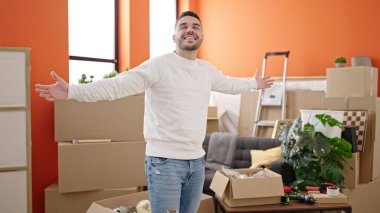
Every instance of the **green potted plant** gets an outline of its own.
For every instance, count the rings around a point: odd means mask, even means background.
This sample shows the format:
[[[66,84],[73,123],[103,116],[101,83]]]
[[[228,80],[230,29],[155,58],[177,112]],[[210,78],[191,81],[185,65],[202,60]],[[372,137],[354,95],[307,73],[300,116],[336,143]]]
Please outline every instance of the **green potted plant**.
[[[336,67],[344,67],[346,63],[347,62],[345,57],[341,56],[342,57],[339,57],[335,59],[335,63]]]
[[[111,71],[113,72],[108,73],[103,76],[104,79],[108,78],[112,78],[116,76],[118,74],[120,74],[116,71]]]
[[[81,84],[87,84],[93,82],[93,80],[94,76],[92,75],[90,75],[90,79],[87,79],[87,75],[86,74],[82,74],[81,78],[79,80],[78,78],[78,83]]]
[[[343,172],[344,164],[348,165],[346,160],[352,157],[351,149],[352,147],[350,143],[343,139],[338,137],[330,138],[326,136],[321,132],[316,130],[315,128],[319,123],[313,125],[308,122],[303,127],[302,124],[301,118],[298,118],[292,122],[284,126],[280,129],[279,136],[281,143],[283,155],[287,163],[292,166],[295,172],[297,180],[291,185],[298,190],[305,191],[306,186],[320,186],[321,183],[326,182],[331,182],[339,187],[343,187],[344,177]],[[343,124],[330,116],[325,114],[319,114],[314,116],[326,127],[326,123],[332,127],[337,126],[343,129],[344,128]]]

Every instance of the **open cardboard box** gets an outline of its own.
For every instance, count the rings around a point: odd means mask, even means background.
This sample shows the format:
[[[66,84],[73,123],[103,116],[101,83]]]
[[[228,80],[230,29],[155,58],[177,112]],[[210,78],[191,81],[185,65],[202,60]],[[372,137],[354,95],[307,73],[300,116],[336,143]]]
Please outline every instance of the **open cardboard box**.
[[[145,166],[144,167],[146,141],[138,141],[134,142],[113,142],[73,144],[68,142],[58,142],[58,171],[59,193],[87,191],[93,190],[115,188],[133,187],[146,185]]]
[[[228,177],[223,171],[217,171],[211,183],[210,188],[214,191],[217,196],[221,197],[224,202],[230,207],[247,206],[255,205],[272,204],[277,204],[281,202],[281,196],[284,195],[282,179],[281,175],[278,174],[270,170],[266,169],[266,170],[270,177],[262,178],[237,179]],[[241,174],[245,174],[249,176],[263,170],[261,169],[233,169]]]
[[[127,188],[122,188],[108,189],[89,191],[84,192],[64,193],[58,193],[58,185],[59,184],[55,183],[46,188],[45,189],[45,213],[83,213],[88,209],[92,202],[97,200],[110,198],[113,197],[137,192],[137,187]]]
[[[140,192],[112,198],[97,201],[93,202],[87,211],[87,213],[113,213],[115,212],[111,209],[114,209],[123,205],[132,206],[136,206],[139,201],[144,200],[149,200],[149,193],[146,191],[142,192]],[[197,212],[198,213],[214,213],[214,206],[213,199],[212,197],[208,195],[202,194],[201,201],[199,208]]]

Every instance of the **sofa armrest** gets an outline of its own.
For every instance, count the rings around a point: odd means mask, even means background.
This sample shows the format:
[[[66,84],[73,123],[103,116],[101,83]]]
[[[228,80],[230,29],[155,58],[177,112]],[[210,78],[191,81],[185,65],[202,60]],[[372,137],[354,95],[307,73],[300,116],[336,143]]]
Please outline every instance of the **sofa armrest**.
[[[271,163],[270,170],[271,170],[281,175],[282,176],[282,180],[284,184],[284,185],[288,185],[297,179],[296,178],[295,173],[292,167],[288,164],[286,162],[284,158],[281,158]]]

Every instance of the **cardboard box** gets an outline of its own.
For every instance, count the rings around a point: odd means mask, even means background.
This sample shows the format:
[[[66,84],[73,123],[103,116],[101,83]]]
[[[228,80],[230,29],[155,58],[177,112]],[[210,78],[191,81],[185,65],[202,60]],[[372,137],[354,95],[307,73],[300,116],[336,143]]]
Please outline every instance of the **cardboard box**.
[[[323,91],[300,90],[299,90],[292,90],[287,92],[287,118],[290,119],[294,119],[300,116],[300,110],[303,109],[308,109],[312,110],[319,109],[323,109],[322,100],[325,96],[325,92]]]
[[[55,183],[46,188],[45,189],[45,213],[82,213],[86,211],[89,207],[93,201],[109,198],[122,195],[133,193],[137,192],[137,187],[131,188],[126,188],[108,189],[92,191],[83,192],[65,193],[58,193],[58,185],[59,184]]]
[[[327,194],[319,193],[310,193],[310,195],[316,199],[316,203],[322,204],[337,203],[348,203],[348,197],[345,195],[341,193],[339,193],[339,195],[335,197],[329,196]]]
[[[219,119],[216,117],[208,117],[207,120],[207,127],[206,132],[209,133],[218,132],[219,130]]]
[[[365,139],[364,149],[360,154],[360,164],[359,168],[360,172],[359,177],[359,183],[369,183],[372,179],[373,181],[373,172],[374,166],[373,168],[374,149],[373,151],[374,146],[375,122],[375,112],[368,111],[368,116],[367,131]]]
[[[277,204],[281,202],[281,197],[284,193],[283,189],[283,185],[281,175],[267,169],[267,171],[270,175],[270,177],[264,178],[260,178],[238,179],[228,177],[223,171],[217,171],[215,174],[210,186],[217,196],[221,197],[226,204],[231,207],[246,206],[268,204]],[[260,169],[233,169],[241,174],[245,174],[249,176],[259,171],[263,171]]]
[[[86,191],[113,188],[120,188],[140,186],[146,186],[145,168],[144,164],[145,156],[145,148],[146,144],[143,140],[136,142],[124,142],[73,144],[66,142],[58,142],[58,173],[59,193]]]
[[[377,86],[378,82],[378,69],[373,67],[358,66],[356,67],[332,68],[327,69],[327,85],[326,97],[376,97],[378,88]]]
[[[363,97],[365,98],[359,97],[354,97],[342,98],[344,97],[336,98],[332,98],[324,97],[326,98],[322,98],[322,104],[323,108],[327,109],[336,110],[366,110],[375,111],[376,109],[376,102],[377,98],[375,97]]]
[[[259,91],[253,91],[247,92],[241,94],[240,113],[239,117],[238,130],[238,134],[241,136],[246,136],[250,137],[252,136],[253,124],[255,120],[256,107],[257,107],[259,95]]]
[[[346,187],[352,189],[357,187],[359,183],[360,164],[359,163],[360,159],[359,155],[361,154],[359,153],[352,153],[352,158],[347,160],[348,162],[348,166],[345,165],[344,169],[343,170],[343,174],[345,178],[344,185]]]
[[[128,205],[136,206],[139,201],[144,200],[149,200],[149,195],[147,191],[143,192],[135,193],[123,196],[116,197],[108,199],[101,200],[93,202],[90,207],[87,211],[87,213],[113,213],[112,209],[119,207],[123,205]],[[214,213],[214,207],[213,198],[210,196],[203,194],[201,198],[201,201],[200,206],[197,212],[198,213]]]
[[[217,111],[217,107],[215,106],[209,106],[208,109],[208,115],[206,116],[210,117],[215,118],[213,117],[218,117]]]
[[[144,96],[140,95],[135,95],[113,101],[102,101],[91,103],[80,102],[72,100],[66,101],[56,101],[54,105],[55,107],[54,113],[55,119],[55,141],[71,141],[74,139],[110,139],[113,141],[144,141],[143,130],[144,108]]]
[[[376,98],[376,115],[374,126],[375,124],[375,138],[372,151],[373,157],[373,167],[372,180],[374,180],[380,176],[380,98]]]
[[[352,206],[353,212],[364,213],[375,213],[379,212],[380,206],[379,198],[380,196],[380,178],[377,178],[377,179],[367,184],[362,184],[358,185],[358,187],[354,189],[351,189],[347,188],[343,189],[343,193],[348,196],[349,200],[349,204]]]

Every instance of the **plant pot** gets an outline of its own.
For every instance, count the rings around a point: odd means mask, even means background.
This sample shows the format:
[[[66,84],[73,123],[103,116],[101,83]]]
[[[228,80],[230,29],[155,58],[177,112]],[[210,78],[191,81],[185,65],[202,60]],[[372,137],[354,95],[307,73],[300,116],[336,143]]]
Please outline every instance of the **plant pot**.
[[[338,68],[345,67],[345,63],[335,63],[336,67]]]

